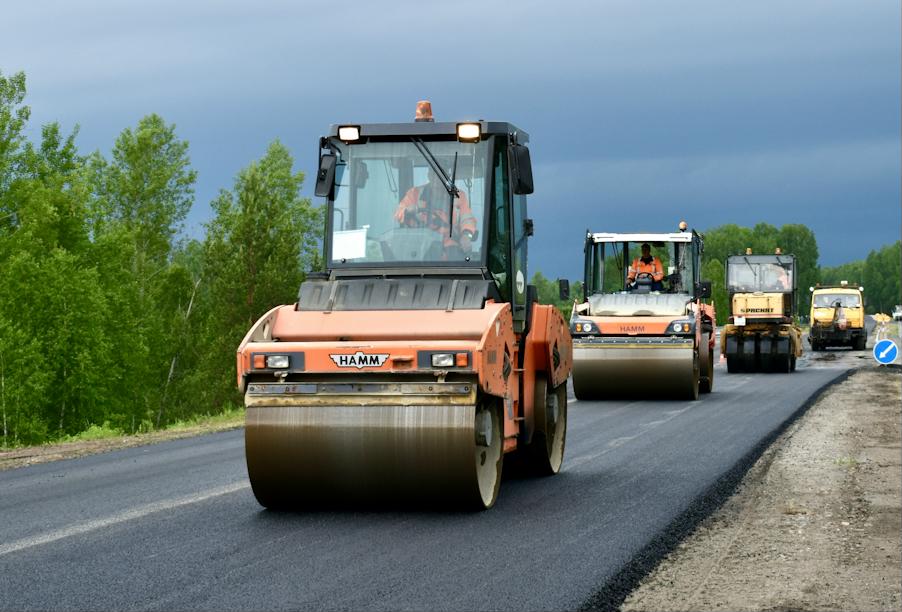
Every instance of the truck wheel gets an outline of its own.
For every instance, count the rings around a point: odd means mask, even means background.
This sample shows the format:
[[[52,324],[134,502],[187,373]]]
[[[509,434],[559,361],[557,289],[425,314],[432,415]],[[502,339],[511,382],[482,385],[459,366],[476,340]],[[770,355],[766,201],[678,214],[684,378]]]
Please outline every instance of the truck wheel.
[[[701,334],[701,341],[699,349],[700,361],[700,368],[699,391],[702,393],[709,393],[713,390],[714,374],[714,353],[713,348],[709,347],[710,334],[706,332]]]
[[[862,351],[866,350],[866,346],[867,340],[865,336],[858,336],[856,339],[854,349],[857,350]]]

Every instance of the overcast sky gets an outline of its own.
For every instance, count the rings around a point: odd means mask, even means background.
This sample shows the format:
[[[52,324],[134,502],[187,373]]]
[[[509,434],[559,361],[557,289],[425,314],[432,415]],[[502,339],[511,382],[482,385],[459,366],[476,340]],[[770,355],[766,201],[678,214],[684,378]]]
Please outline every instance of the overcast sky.
[[[67,130],[80,123],[81,150],[108,152],[117,134],[150,112],[162,115],[190,145],[190,156],[200,175],[187,233],[200,236],[202,223],[210,218],[209,201],[276,137],[291,148],[300,169],[313,176],[317,138],[334,122],[411,121],[417,99],[431,99],[437,120],[484,119],[511,121],[530,133],[536,188],[529,205],[537,228],[530,244],[531,268],[550,276],[581,277],[583,231],[671,231],[682,218],[699,230],[727,223],[806,223],[817,235],[823,266],[865,257],[871,249],[899,240],[902,226],[900,124],[900,4],[898,0],[742,0],[519,2],[294,2],[68,0],[57,2],[4,2],[0,44],[0,70],[6,75],[26,71],[32,117],[29,135],[37,139],[42,122],[59,121]]]

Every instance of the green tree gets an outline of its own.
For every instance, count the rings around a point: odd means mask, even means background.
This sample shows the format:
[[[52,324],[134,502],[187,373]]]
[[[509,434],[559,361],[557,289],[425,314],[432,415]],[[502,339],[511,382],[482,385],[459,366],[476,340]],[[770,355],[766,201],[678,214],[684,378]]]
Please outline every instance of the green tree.
[[[898,241],[879,250],[871,251],[865,261],[863,271],[863,281],[865,300],[869,312],[873,313],[880,312],[889,313],[896,304],[902,303],[902,293],[900,293],[900,277],[902,273],[902,242]]]
[[[231,191],[222,191],[212,205],[216,217],[208,224],[202,257],[203,269],[201,283],[206,288],[198,306],[204,327],[200,341],[204,354],[195,371],[186,376],[185,385],[195,390],[194,397],[204,397],[204,403],[218,408],[237,399],[234,376],[234,352],[249,327],[265,312],[276,305],[293,303],[306,271],[314,264],[322,234],[322,211],[312,207],[309,199],[299,196],[305,175],[293,171],[293,159],[286,147],[277,141],[270,145],[264,157],[239,172]]]
[[[0,70],[0,227],[12,217],[12,212],[4,208],[7,203],[4,197],[12,177],[14,162],[23,142],[23,131],[30,115],[30,110],[28,106],[23,105],[26,93],[26,81],[24,72],[17,73],[9,77],[4,77]]]
[[[569,320],[572,310],[574,300],[581,300],[582,296],[582,281],[570,281],[570,298],[567,300],[560,300],[560,290],[558,281],[546,278],[542,273],[537,271],[533,276],[529,284],[536,286],[539,303],[554,305],[559,309],[566,320]]]
[[[98,153],[91,155],[87,165],[93,196],[88,216],[88,228],[93,239],[92,262],[107,282],[105,288],[109,302],[123,325],[114,331],[111,338],[115,352],[124,351],[135,358],[127,372],[119,371],[114,379],[118,392],[128,393],[133,399],[124,428],[132,431],[161,423],[184,336],[185,310],[189,301],[186,295],[196,291],[196,286],[186,281],[182,270],[172,265],[174,238],[193,202],[196,172],[191,169],[187,142],[177,138],[175,126],[152,114],[141,119],[135,128],[126,128],[117,138],[109,162]]]
[[[42,404],[49,389],[50,375],[48,360],[37,339],[0,315],[0,419],[2,423],[2,448],[9,448],[21,443],[28,444],[39,443],[45,440],[48,429],[47,423],[34,408]]]
[[[0,280],[0,312],[5,320],[12,323],[28,338],[36,342],[44,359],[36,364],[49,379],[46,391],[30,409],[57,435],[76,433],[93,423],[100,423],[113,406],[108,391],[108,371],[112,355],[106,334],[110,319],[96,271],[85,267],[77,257],[61,249],[56,249],[46,256],[38,258],[26,252],[18,253],[5,262]]]
[[[816,239],[810,229],[803,225],[787,224],[779,228],[763,222],[750,229],[733,224],[728,224],[710,229],[704,232],[705,248],[703,259],[703,269],[705,280],[712,280],[712,292],[719,322],[723,323],[729,315],[729,302],[726,290],[723,271],[729,256],[745,253],[747,248],[751,248],[754,254],[773,254],[778,247],[785,254],[796,255],[798,294],[798,314],[804,314],[808,303],[808,287],[816,283],[819,276],[817,263],[819,255]],[[707,264],[717,260],[721,265],[720,270]],[[719,279],[710,275],[720,273]]]
[[[174,125],[167,125],[160,116],[152,114],[141,119],[135,129],[126,128],[117,139],[109,163],[96,152],[91,159],[91,168],[97,197],[94,209],[94,230],[100,234],[108,224],[117,224],[133,235],[136,243],[134,268],[136,275],[150,275],[166,264],[172,245],[172,240],[186,216],[193,202],[196,171],[191,169],[188,154],[188,143],[177,138]]]
[[[725,286],[725,273],[724,266],[719,259],[707,259],[702,266],[702,278],[705,280],[710,280],[712,284],[712,296],[709,302],[714,304],[715,309],[715,313],[718,325],[722,325],[727,322],[729,315],[729,304],[728,295]]]

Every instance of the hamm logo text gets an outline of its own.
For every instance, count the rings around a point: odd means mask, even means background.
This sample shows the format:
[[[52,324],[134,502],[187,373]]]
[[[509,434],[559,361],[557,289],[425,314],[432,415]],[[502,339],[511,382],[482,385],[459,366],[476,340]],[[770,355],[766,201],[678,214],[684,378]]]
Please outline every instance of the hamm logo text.
[[[353,367],[360,369],[367,367],[378,367],[382,366],[389,356],[389,354],[367,354],[359,351],[353,354],[330,354],[329,356],[338,367],[346,368]]]

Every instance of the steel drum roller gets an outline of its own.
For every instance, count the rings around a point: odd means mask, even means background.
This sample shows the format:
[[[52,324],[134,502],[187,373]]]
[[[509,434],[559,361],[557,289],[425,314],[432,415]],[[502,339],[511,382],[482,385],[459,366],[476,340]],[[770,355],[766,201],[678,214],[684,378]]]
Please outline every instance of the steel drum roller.
[[[671,398],[683,396],[692,397],[694,384],[697,388],[699,372],[693,344],[691,341],[681,343],[655,344],[574,343],[573,379],[576,396],[583,399],[603,399],[617,397],[654,397]]]
[[[490,506],[494,501],[500,480],[501,454],[501,428],[492,402],[477,401],[475,391],[463,396],[380,395],[363,398],[356,394],[343,397],[326,395],[294,396],[248,393],[245,437],[248,472],[254,493],[262,505],[273,508],[357,504],[391,505],[398,503]]]

